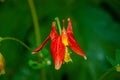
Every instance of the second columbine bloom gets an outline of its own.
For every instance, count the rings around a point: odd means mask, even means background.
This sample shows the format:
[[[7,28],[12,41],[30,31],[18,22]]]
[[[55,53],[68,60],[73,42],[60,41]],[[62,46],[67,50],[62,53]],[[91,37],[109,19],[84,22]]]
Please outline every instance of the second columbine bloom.
[[[63,24],[62,31],[61,30],[60,34],[59,36],[56,30],[56,24],[54,21],[52,24],[52,29],[50,33],[43,43],[37,48],[34,50],[33,49],[33,53],[39,52],[45,45],[48,41],[49,40],[51,39],[52,40],[50,48],[52,56],[54,61],[56,71],[57,70],[59,70],[63,62],[71,62],[72,60],[70,57],[70,53],[68,47],[69,45],[70,47],[73,51],[79,55],[81,55],[86,60],[87,58],[83,51],[81,49],[78,44],[74,38],[72,28],[72,24],[70,18],[68,18],[68,24],[67,31],[64,27],[64,26]]]

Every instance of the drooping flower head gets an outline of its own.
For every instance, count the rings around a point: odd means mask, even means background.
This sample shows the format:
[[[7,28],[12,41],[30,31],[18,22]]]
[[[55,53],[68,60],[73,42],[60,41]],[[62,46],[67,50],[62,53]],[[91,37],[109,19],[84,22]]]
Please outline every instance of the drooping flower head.
[[[55,66],[56,71],[57,70],[60,69],[61,66],[63,62],[71,62],[72,60],[70,57],[70,53],[68,47],[69,45],[70,47],[74,52],[83,57],[84,57],[85,61],[87,59],[86,55],[84,53],[81,49],[78,44],[74,38],[72,28],[72,24],[70,18],[68,18],[68,24],[67,31],[64,27],[64,24],[62,28],[63,28],[59,35],[56,30],[56,24],[54,21],[52,24],[52,29],[50,33],[43,43],[37,48],[34,50],[33,49],[33,53],[35,53],[41,50],[45,45],[50,38],[52,42],[51,41],[50,51],[51,49],[51,54],[53,58]]]

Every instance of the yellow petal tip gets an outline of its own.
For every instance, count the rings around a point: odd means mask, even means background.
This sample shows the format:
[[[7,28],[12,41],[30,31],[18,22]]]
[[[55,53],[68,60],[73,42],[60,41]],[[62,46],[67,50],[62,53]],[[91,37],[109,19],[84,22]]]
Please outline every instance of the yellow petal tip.
[[[87,58],[88,57],[84,56],[84,59],[87,60]]]
[[[59,66],[55,66],[55,69],[58,70],[61,68]]]
[[[70,21],[70,18],[68,18],[68,21]]]
[[[38,53],[36,52],[32,52],[32,54]]]
[[[55,64],[55,69],[58,70],[61,68],[62,62],[58,63]]]
[[[1,70],[0,73],[0,75],[4,75],[5,74],[5,70]]]
[[[55,27],[56,26],[56,22],[52,22],[52,27]]]

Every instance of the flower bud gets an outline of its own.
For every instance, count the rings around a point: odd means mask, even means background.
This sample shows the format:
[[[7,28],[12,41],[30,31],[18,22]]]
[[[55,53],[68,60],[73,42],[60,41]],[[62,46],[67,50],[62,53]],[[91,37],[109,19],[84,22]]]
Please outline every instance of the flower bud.
[[[5,64],[4,58],[1,53],[0,54],[0,75],[5,74],[5,68],[4,70]]]

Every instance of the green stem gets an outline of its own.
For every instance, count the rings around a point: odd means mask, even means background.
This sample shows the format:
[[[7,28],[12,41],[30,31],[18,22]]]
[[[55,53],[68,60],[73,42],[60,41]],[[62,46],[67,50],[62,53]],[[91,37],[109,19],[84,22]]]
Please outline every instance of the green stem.
[[[30,51],[32,51],[32,49],[23,42],[20,40],[16,38],[10,37],[5,37],[1,39],[3,40],[1,41],[7,40],[11,40],[15,41],[19,43],[25,47]]]
[[[40,44],[41,41],[40,34],[39,24],[37,15],[34,5],[33,0],[28,0],[28,1],[31,11],[33,19],[35,32],[36,37],[36,41],[37,45]],[[42,80],[46,80],[46,76],[45,71],[44,69],[41,69],[41,78]]]
[[[107,74],[109,74],[116,69],[114,68],[116,67],[113,67],[111,68],[107,71],[101,76],[100,77],[98,80],[105,80],[103,79],[109,75]]]
[[[39,45],[41,41],[40,38],[40,31],[38,19],[34,5],[33,0],[28,0],[28,1],[31,11],[33,19],[34,27],[36,39],[37,45]]]
[[[57,23],[59,31],[59,34],[61,34],[61,28],[60,21],[58,17],[55,18],[55,19]]]

